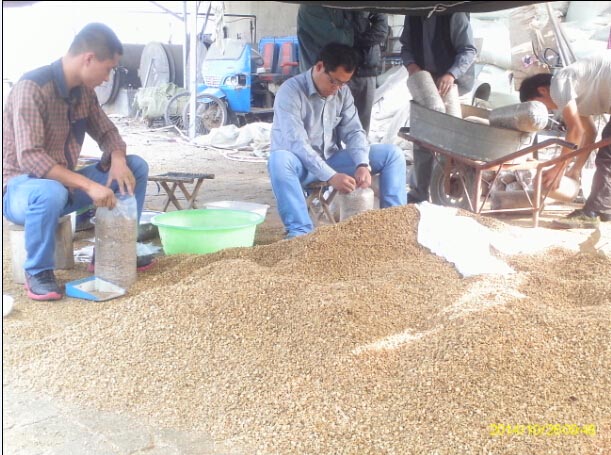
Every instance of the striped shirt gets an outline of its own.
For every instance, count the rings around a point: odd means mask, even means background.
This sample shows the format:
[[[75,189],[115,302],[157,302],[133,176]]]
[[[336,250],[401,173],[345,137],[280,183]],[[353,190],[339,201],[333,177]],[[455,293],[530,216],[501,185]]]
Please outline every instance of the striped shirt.
[[[62,61],[58,61],[25,74],[13,88],[7,100],[3,115],[3,189],[12,177],[25,174],[40,178],[44,177],[55,164],[74,170],[83,145],[85,133],[89,134],[99,145],[103,153],[100,163],[102,170],[109,170],[112,151],[126,152],[126,145],[115,126],[100,107],[96,94],[92,89],[80,86],[68,91],[62,67]]]

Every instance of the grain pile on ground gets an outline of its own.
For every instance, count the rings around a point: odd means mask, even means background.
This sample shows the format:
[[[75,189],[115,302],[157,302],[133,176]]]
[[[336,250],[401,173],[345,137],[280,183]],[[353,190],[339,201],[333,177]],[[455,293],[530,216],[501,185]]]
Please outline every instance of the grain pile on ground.
[[[517,258],[511,263],[519,272],[509,277],[461,279],[453,267],[416,244],[417,210],[411,206],[364,213],[338,225],[321,228],[314,235],[250,249],[237,249],[204,256],[177,256],[164,258],[152,273],[143,274],[129,292],[133,296],[96,305],[73,323],[35,341],[21,321],[7,321],[4,328],[6,370],[24,385],[109,410],[134,412],[162,425],[206,430],[219,439],[230,441],[243,453],[285,454],[386,453],[498,453],[509,454],[542,453],[583,454],[605,450],[611,412],[611,372],[609,259],[561,252],[535,258]],[[598,436],[490,436],[491,424],[597,424]],[[592,292],[582,304],[570,278]]]

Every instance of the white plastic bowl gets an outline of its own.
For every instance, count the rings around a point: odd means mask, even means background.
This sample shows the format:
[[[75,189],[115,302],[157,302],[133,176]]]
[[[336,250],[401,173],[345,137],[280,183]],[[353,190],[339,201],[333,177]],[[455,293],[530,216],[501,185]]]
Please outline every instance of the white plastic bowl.
[[[216,202],[210,202],[205,204],[205,208],[211,209],[215,208],[237,210],[243,211],[247,211],[259,214],[265,218],[269,207],[269,205],[249,202],[233,201],[218,201]]]
[[[5,317],[9,315],[12,311],[14,303],[14,301],[12,297],[8,295],[4,294],[3,293],[2,305],[3,313],[3,317]]]

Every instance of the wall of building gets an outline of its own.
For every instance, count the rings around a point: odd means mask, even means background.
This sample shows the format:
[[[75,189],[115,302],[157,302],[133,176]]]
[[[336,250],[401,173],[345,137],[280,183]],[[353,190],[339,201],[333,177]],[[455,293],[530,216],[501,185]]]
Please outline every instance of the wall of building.
[[[275,36],[296,35],[296,18],[299,5],[280,2],[268,1],[232,1],[230,2],[225,2],[225,13],[230,14],[251,14],[256,16],[256,41],[265,36]],[[226,17],[225,21],[229,29],[230,37],[235,38],[238,33],[241,33],[245,36],[250,36],[248,20],[232,17]]]

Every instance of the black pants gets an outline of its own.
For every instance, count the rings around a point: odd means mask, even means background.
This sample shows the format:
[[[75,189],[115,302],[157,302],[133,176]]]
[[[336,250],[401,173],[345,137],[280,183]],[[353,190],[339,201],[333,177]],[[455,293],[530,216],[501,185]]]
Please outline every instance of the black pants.
[[[368,136],[369,131],[371,114],[376,87],[376,79],[375,75],[370,77],[355,77],[349,82],[349,86],[354,99],[355,106],[357,109],[362,126]]]
[[[429,190],[433,168],[435,161],[435,157],[429,150],[414,143],[413,148],[413,165],[412,172],[413,174],[410,180],[410,190],[408,194],[408,199],[410,203],[412,202],[416,203],[424,201],[429,201]],[[412,182],[415,186],[411,186]]]
[[[607,146],[599,149],[595,161],[596,169],[593,177],[591,191],[589,196],[584,206],[584,210],[601,214],[611,215],[611,146]],[[602,131],[602,138],[606,138],[611,136],[611,119]]]

